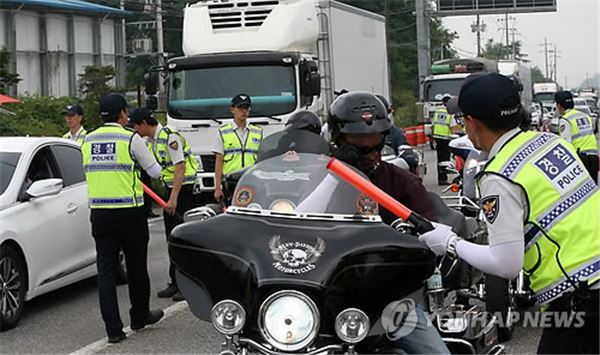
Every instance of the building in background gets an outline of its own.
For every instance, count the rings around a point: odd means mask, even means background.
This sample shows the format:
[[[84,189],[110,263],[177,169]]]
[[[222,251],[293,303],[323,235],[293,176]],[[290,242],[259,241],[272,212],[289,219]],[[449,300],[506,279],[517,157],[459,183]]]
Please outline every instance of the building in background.
[[[124,17],[129,13],[123,10],[79,0],[1,0],[0,5],[0,48],[5,47],[10,55],[10,71],[18,73],[22,80],[8,93],[13,95],[74,96],[78,94],[78,74],[83,74],[85,66],[96,65],[113,65],[116,70],[115,86],[124,86]]]

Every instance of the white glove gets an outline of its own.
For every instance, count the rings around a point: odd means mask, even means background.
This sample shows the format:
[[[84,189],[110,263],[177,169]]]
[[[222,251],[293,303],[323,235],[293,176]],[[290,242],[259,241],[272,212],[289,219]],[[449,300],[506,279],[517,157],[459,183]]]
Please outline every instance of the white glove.
[[[455,238],[458,238],[456,234],[452,231],[451,227],[443,224],[432,222],[434,230],[425,233],[419,236],[419,240],[426,243],[427,245],[436,255],[440,256],[446,254],[448,247],[449,242]]]

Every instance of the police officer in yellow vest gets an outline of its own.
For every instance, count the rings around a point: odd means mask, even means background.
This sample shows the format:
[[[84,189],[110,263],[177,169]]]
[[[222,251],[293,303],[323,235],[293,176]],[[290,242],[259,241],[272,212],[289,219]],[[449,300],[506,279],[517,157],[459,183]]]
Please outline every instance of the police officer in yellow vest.
[[[167,239],[175,227],[183,222],[175,213],[176,212],[181,216],[188,210],[199,206],[199,201],[193,194],[193,188],[196,181],[196,176],[198,165],[185,138],[175,130],[169,127],[163,127],[152,115],[150,111],[144,108],[139,108],[131,112],[129,120],[134,130],[143,137],[149,137],[151,151],[161,167],[161,179],[167,190],[165,197],[168,206],[163,215],[166,235]],[[170,282],[166,289],[159,291],[157,295],[162,298],[172,297],[174,301],[180,301],[184,299],[178,289],[175,277],[175,267],[171,261],[169,268]]]
[[[518,127],[524,114],[518,93],[511,79],[496,73],[467,78],[460,91],[459,105],[463,113],[467,134],[477,148],[489,153],[489,161],[478,178],[481,195],[480,205],[486,217],[489,236],[489,245],[474,244],[461,239],[451,232],[450,227],[437,224],[433,231],[419,236],[438,256],[446,253],[460,258],[486,273],[509,279],[515,278],[522,268],[529,277],[533,290],[540,305],[548,312],[558,312],[547,318],[552,323],[550,327],[544,327],[538,349],[538,353],[598,353],[599,336],[598,323],[598,295],[600,272],[600,191],[585,169],[572,145],[553,134],[534,132],[523,132]],[[561,317],[577,317],[578,321],[561,324]]]
[[[262,140],[262,130],[260,127],[247,123],[247,120],[250,115],[251,107],[251,97],[242,93],[232,98],[230,110],[234,119],[232,123],[228,123],[221,126],[213,150],[216,156],[215,169],[215,191],[214,196],[216,201],[219,202],[223,199],[223,193],[221,183],[223,176],[235,171],[254,164],[256,162],[258,150]]]
[[[572,143],[577,151],[580,158],[595,182],[598,183],[598,145],[596,137],[593,130],[593,122],[591,117],[584,113],[575,109],[572,94],[568,91],[560,91],[555,94],[555,98],[557,111],[561,116],[559,122],[559,132],[562,138]]]
[[[453,115],[449,114],[447,110],[447,102],[452,98],[447,95],[442,98],[443,106],[436,111],[433,118],[433,135],[436,145],[438,182],[439,185],[448,185],[447,174],[445,170],[439,167],[439,162],[450,161],[450,153],[449,144],[452,134],[458,131],[459,127],[454,118]]]
[[[139,135],[123,128],[127,121],[127,102],[120,94],[110,94],[100,99],[100,113],[105,125],[88,133],[82,146],[82,155],[87,184],[88,201],[91,212],[92,233],[96,245],[100,309],[110,343],[117,343],[126,338],[120,316],[115,284],[117,269],[119,263],[118,256],[119,249],[123,249],[128,275],[128,282],[131,305],[130,311],[131,329],[138,330],[161,319],[164,314],[161,309],[149,311],[150,282],[147,269],[147,253],[149,237],[148,226],[143,205],[143,190],[139,176],[139,169],[144,168],[152,178],[160,177],[160,167]]]
[[[82,122],[84,113],[82,107],[78,104],[76,104],[67,106],[63,112],[63,114],[65,117],[65,123],[70,130],[64,134],[62,138],[70,139],[77,142],[81,146],[86,136],[87,132],[82,125]]]

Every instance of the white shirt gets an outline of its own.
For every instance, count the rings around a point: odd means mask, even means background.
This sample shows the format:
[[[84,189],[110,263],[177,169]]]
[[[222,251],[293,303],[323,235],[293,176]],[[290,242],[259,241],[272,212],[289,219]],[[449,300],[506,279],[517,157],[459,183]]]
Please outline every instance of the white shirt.
[[[528,215],[528,206],[524,191],[518,186],[499,176],[491,174],[485,174],[480,181],[480,185],[481,201],[493,201],[497,199],[495,208],[497,209],[491,220],[486,215],[486,220],[489,236],[489,241],[490,245],[495,245],[510,242],[519,241],[524,239],[524,223]],[[516,128],[507,132],[498,139],[491,149],[489,155],[489,159],[492,159],[506,143],[509,139],[520,132],[520,128]]]
[[[231,123],[234,127],[234,132],[238,137],[240,141],[243,149],[245,146],[246,139],[249,131],[248,123],[247,122],[244,128],[237,125],[238,124],[234,121]],[[221,135],[217,133],[213,146],[213,153],[224,155],[224,150],[223,141]]]
[[[561,137],[571,143],[572,141],[572,128],[570,122],[566,119],[560,116],[559,121],[559,132]]]
[[[183,144],[181,139],[179,135],[175,134],[168,134],[167,144],[168,146],[167,150],[170,156],[171,160],[174,165],[183,161],[184,161]],[[155,131],[154,137],[151,138],[153,146],[154,151],[156,152],[155,147],[156,142],[163,127],[159,122]]]
[[[151,152],[149,151],[145,141],[139,134],[135,133],[134,134],[131,140],[130,148],[130,152],[132,156],[143,169],[153,178],[160,178],[160,167]],[[120,124],[112,122],[104,124],[107,126],[123,127]]]
[[[80,126],[80,127],[76,133],[74,134],[69,130],[65,135],[65,136],[68,135],[71,140],[75,141],[79,138],[81,134],[84,129],[83,126]]]

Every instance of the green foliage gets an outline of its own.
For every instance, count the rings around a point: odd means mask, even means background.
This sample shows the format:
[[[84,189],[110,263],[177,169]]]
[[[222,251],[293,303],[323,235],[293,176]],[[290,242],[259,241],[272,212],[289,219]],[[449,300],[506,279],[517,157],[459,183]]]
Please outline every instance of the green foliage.
[[[482,57],[493,60],[508,59],[510,58],[513,51],[513,47],[514,45],[515,57],[516,60],[524,62],[528,61],[525,54],[522,53],[522,45],[521,41],[516,41],[507,46],[500,42],[494,42],[494,40],[490,38],[486,43],[484,48],[482,52]]]
[[[542,71],[539,67],[536,66],[531,68],[531,73],[532,83],[537,83],[548,82],[553,81],[550,79],[546,79]]]
[[[113,90],[107,83],[115,77],[115,69],[112,65],[106,66],[98,66],[94,65],[92,66],[85,66],[83,74],[78,74],[79,78],[79,90],[82,95],[87,98],[92,98],[96,100],[105,95],[109,94]]]
[[[84,118],[83,123],[87,130],[100,126],[102,122],[99,116],[99,110],[97,101],[91,98],[87,98],[83,100],[79,100],[75,98],[67,97],[26,96],[19,99],[24,103],[18,104],[11,104],[3,105],[3,107],[15,113],[15,115],[0,114],[0,136],[15,135],[22,136],[26,135],[35,136],[62,136],[67,130],[62,113],[67,105],[78,103],[84,108]]]
[[[10,73],[9,68],[10,57],[7,48],[3,46],[0,52],[0,94],[6,94],[11,86],[15,85],[22,80],[17,73]]]

